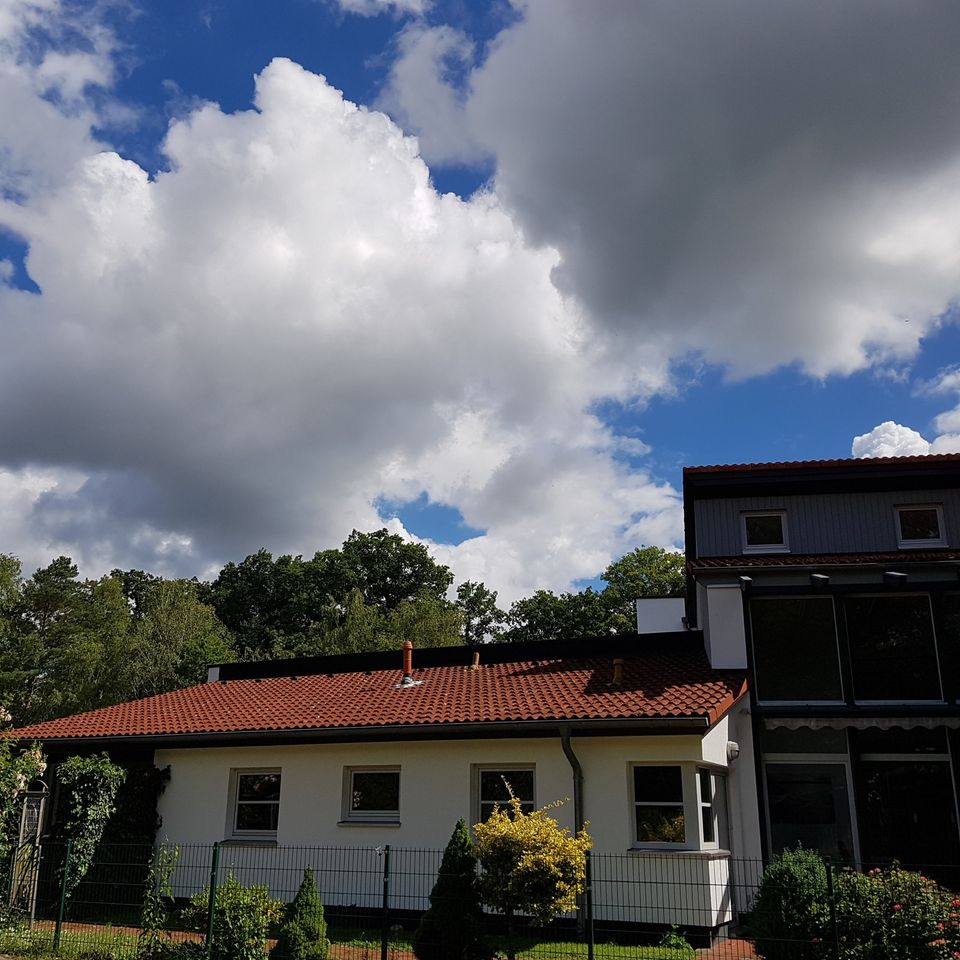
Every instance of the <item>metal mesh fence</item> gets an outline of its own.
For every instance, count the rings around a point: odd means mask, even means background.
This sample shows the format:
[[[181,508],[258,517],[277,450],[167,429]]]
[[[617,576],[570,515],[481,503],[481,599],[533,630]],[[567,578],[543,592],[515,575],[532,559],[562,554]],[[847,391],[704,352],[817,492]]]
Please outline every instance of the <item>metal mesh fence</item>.
[[[294,898],[309,866],[325,910],[331,956],[343,960],[413,960],[411,938],[431,900],[444,852],[438,849],[288,846],[243,844],[144,846],[102,844],[89,871],[78,879],[67,844],[44,842],[17,850],[9,865],[0,936],[0,953],[51,952],[93,960],[136,958],[143,960],[238,960],[217,939],[209,909],[211,887],[215,906],[233,885],[264,888],[262,894],[288,905]],[[689,960],[695,953],[681,938],[701,948],[754,921],[763,865],[713,852],[648,852],[591,855],[587,889],[577,910],[539,927],[521,914],[511,920],[486,910],[477,917],[492,954],[528,957]],[[770,960],[880,960],[909,957],[954,960],[960,952],[960,901],[947,891],[952,871],[855,870],[827,864],[808,890],[790,874],[764,882],[768,902],[780,903],[779,925],[767,923],[761,949]],[[756,955],[750,942],[732,940],[709,956],[735,960]],[[278,932],[276,919],[241,960],[270,951]]]

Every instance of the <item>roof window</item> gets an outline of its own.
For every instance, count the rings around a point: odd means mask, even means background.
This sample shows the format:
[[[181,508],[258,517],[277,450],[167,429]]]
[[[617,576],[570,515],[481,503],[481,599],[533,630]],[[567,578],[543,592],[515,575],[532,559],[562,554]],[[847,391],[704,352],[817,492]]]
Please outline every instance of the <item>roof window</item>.
[[[946,545],[943,529],[942,507],[938,504],[916,504],[895,507],[899,549],[907,549]]]
[[[771,553],[788,551],[786,511],[755,511],[741,514],[744,553]]]

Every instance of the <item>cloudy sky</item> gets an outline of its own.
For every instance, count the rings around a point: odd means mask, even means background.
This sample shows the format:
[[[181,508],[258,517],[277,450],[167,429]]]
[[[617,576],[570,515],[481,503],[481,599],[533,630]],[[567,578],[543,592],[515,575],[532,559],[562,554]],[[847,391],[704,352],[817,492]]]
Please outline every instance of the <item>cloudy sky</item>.
[[[27,572],[66,552],[91,576],[117,566],[201,577],[258,549],[308,554],[385,523],[427,543],[462,578],[482,579],[507,601],[540,588],[564,589],[589,581],[612,559],[641,544],[682,545],[679,493],[683,464],[960,451],[960,6],[953,0],[829,0],[666,3],[659,0],[139,0],[0,0],[0,551],[19,555]]]

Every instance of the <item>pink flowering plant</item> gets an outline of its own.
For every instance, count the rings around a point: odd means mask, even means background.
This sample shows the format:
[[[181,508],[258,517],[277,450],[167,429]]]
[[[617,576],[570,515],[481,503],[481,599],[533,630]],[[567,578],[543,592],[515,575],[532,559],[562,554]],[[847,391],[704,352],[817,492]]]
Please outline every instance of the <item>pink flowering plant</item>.
[[[832,881],[834,908],[831,921],[827,867],[815,851],[788,851],[773,860],[761,883],[754,915],[754,930],[760,955],[768,960],[841,960],[960,960],[960,899],[923,874],[894,865],[886,870],[874,869],[864,874],[851,870],[834,870]]]

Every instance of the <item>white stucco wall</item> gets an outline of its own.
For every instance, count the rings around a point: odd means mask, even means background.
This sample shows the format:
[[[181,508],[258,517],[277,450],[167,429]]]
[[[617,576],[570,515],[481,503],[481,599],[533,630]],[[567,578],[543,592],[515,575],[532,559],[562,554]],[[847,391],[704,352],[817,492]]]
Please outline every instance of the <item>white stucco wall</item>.
[[[226,837],[231,770],[249,768],[281,768],[282,776],[277,846],[227,845],[223,848],[224,864],[246,882],[265,881],[281,895],[292,894],[304,866],[318,855],[305,849],[291,854],[290,847],[356,848],[356,858],[332,850],[324,864],[314,863],[326,902],[374,904],[379,894],[379,861],[374,849],[389,844],[402,875],[394,892],[409,909],[424,909],[439,855],[413,851],[443,848],[458,818],[476,816],[472,771],[476,765],[535,765],[536,805],[573,797],[572,773],[558,737],[487,741],[478,740],[158,750],[155,763],[172,768],[170,782],[160,799],[161,838],[183,846],[177,894],[186,895],[206,883],[207,855],[198,847],[190,870],[191,844],[208,844]],[[633,846],[634,814],[631,771],[634,763],[680,763],[683,769],[688,846],[699,847],[700,820],[696,782],[696,768],[705,764],[724,772],[729,725],[725,718],[704,736],[574,737],[572,743],[584,770],[584,810],[594,842],[597,916],[642,922],[716,926],[731,920],[729,895],[726,891],[727,860],[724,851],[636,850]],[[343,769],[358,766],[400,766],[400,826],[342,824]],[[571,799],[554,813],[562,825],[573,828],[573,807]],[[337,878],[340,870],[353,874],[348,892]]]

